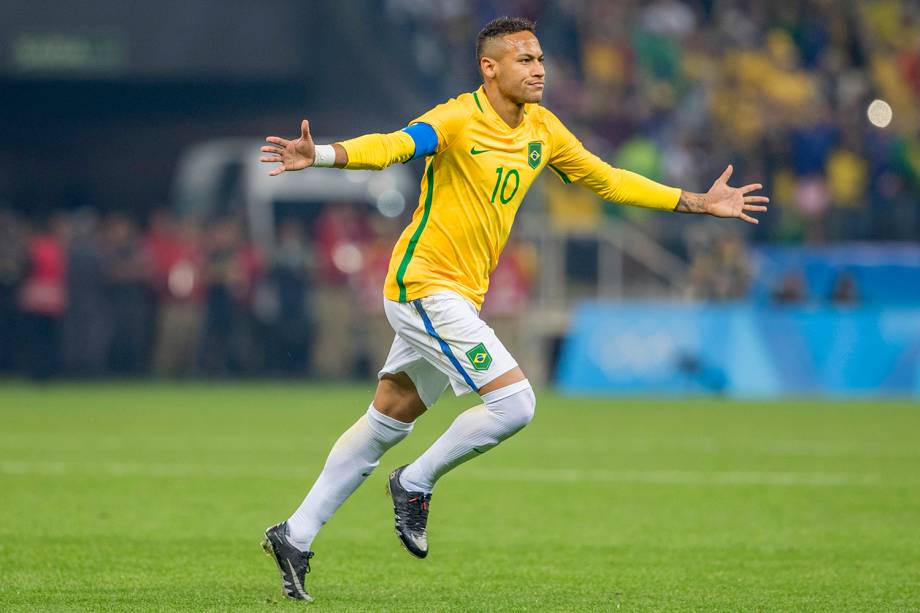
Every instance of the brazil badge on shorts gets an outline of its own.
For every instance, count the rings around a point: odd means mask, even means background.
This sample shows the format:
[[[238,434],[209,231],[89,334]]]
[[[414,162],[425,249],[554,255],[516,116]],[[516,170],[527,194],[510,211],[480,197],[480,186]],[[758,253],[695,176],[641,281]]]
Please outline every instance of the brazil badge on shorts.
[[[535,169],[539,166],[542,159],[542,142],[536,141],[528,143],[528,163],[531,168]]]
[[[485,347],[483,343],[479,343],[471,349],[465,354],[476,371],[486,371],[491,365],[492,361],[492,357]]]

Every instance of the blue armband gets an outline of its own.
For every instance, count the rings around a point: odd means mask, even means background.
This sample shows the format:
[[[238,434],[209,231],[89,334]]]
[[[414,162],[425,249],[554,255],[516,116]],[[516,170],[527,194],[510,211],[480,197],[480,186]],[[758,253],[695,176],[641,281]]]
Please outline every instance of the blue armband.
[[[410,135],[415,144],[415,151],[410,160],[431,155],[436,152],[438,144],[438,137],[433,127],[427,123],[415,123],[401,130]]]

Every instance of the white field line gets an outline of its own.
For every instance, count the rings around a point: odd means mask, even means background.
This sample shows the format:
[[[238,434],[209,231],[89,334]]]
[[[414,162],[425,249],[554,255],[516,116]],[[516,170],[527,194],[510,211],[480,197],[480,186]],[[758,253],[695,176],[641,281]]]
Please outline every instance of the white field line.
[[[886,481],[879,474],[869,473],[823,472],[664,470],[619,470],[597,469],[586,470],[553,468],[543,469],[532,468],[484,469],[469,468],[458,473],[458,478],[482,481],[550,483],[629,483],[640,484],[741,486],[756,485],[785,487],[890,486],[917,485],[902,480]],[[279,479],[302,478],[305,482],[314,478],[314,473],[305,469],[291,471],[289,467],[255,466],[219,466],[149,463],[97,462],[0,461],[0,475],[72,476],[214,478],[244,478]]]

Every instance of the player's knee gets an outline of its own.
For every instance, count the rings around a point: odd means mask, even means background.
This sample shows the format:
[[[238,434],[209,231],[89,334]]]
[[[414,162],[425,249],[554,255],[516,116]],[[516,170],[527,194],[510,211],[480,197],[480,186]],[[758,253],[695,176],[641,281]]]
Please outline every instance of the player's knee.
[[[393,375],[384,375],[379,382],[373,403],[376,409],[382,414],[406,423],[414,422],[421,414],[425,412],[426,408],[410,378],[404,373],[397,373]]]
[[[511,433],[516,432],[528,425],[532,420],[535,414],[536,398],[532,388],[527,380],[511,385],[482,396],[487,408],[503,421]]]
[[[521,396],[519,409],[516,414],[516,423],[522,428],[529,424],[532,420],[535,414],[536,402],[536,397],[532,387],[528,386],[518,394]]]

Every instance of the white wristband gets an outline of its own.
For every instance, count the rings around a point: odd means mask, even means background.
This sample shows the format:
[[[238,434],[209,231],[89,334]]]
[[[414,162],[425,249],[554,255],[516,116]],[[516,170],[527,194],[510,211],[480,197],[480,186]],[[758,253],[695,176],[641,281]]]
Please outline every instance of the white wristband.
[[[315,145],[315,155],[312,167],[333,167],[335,163],[336,157],[335,151],[333,145]]]

